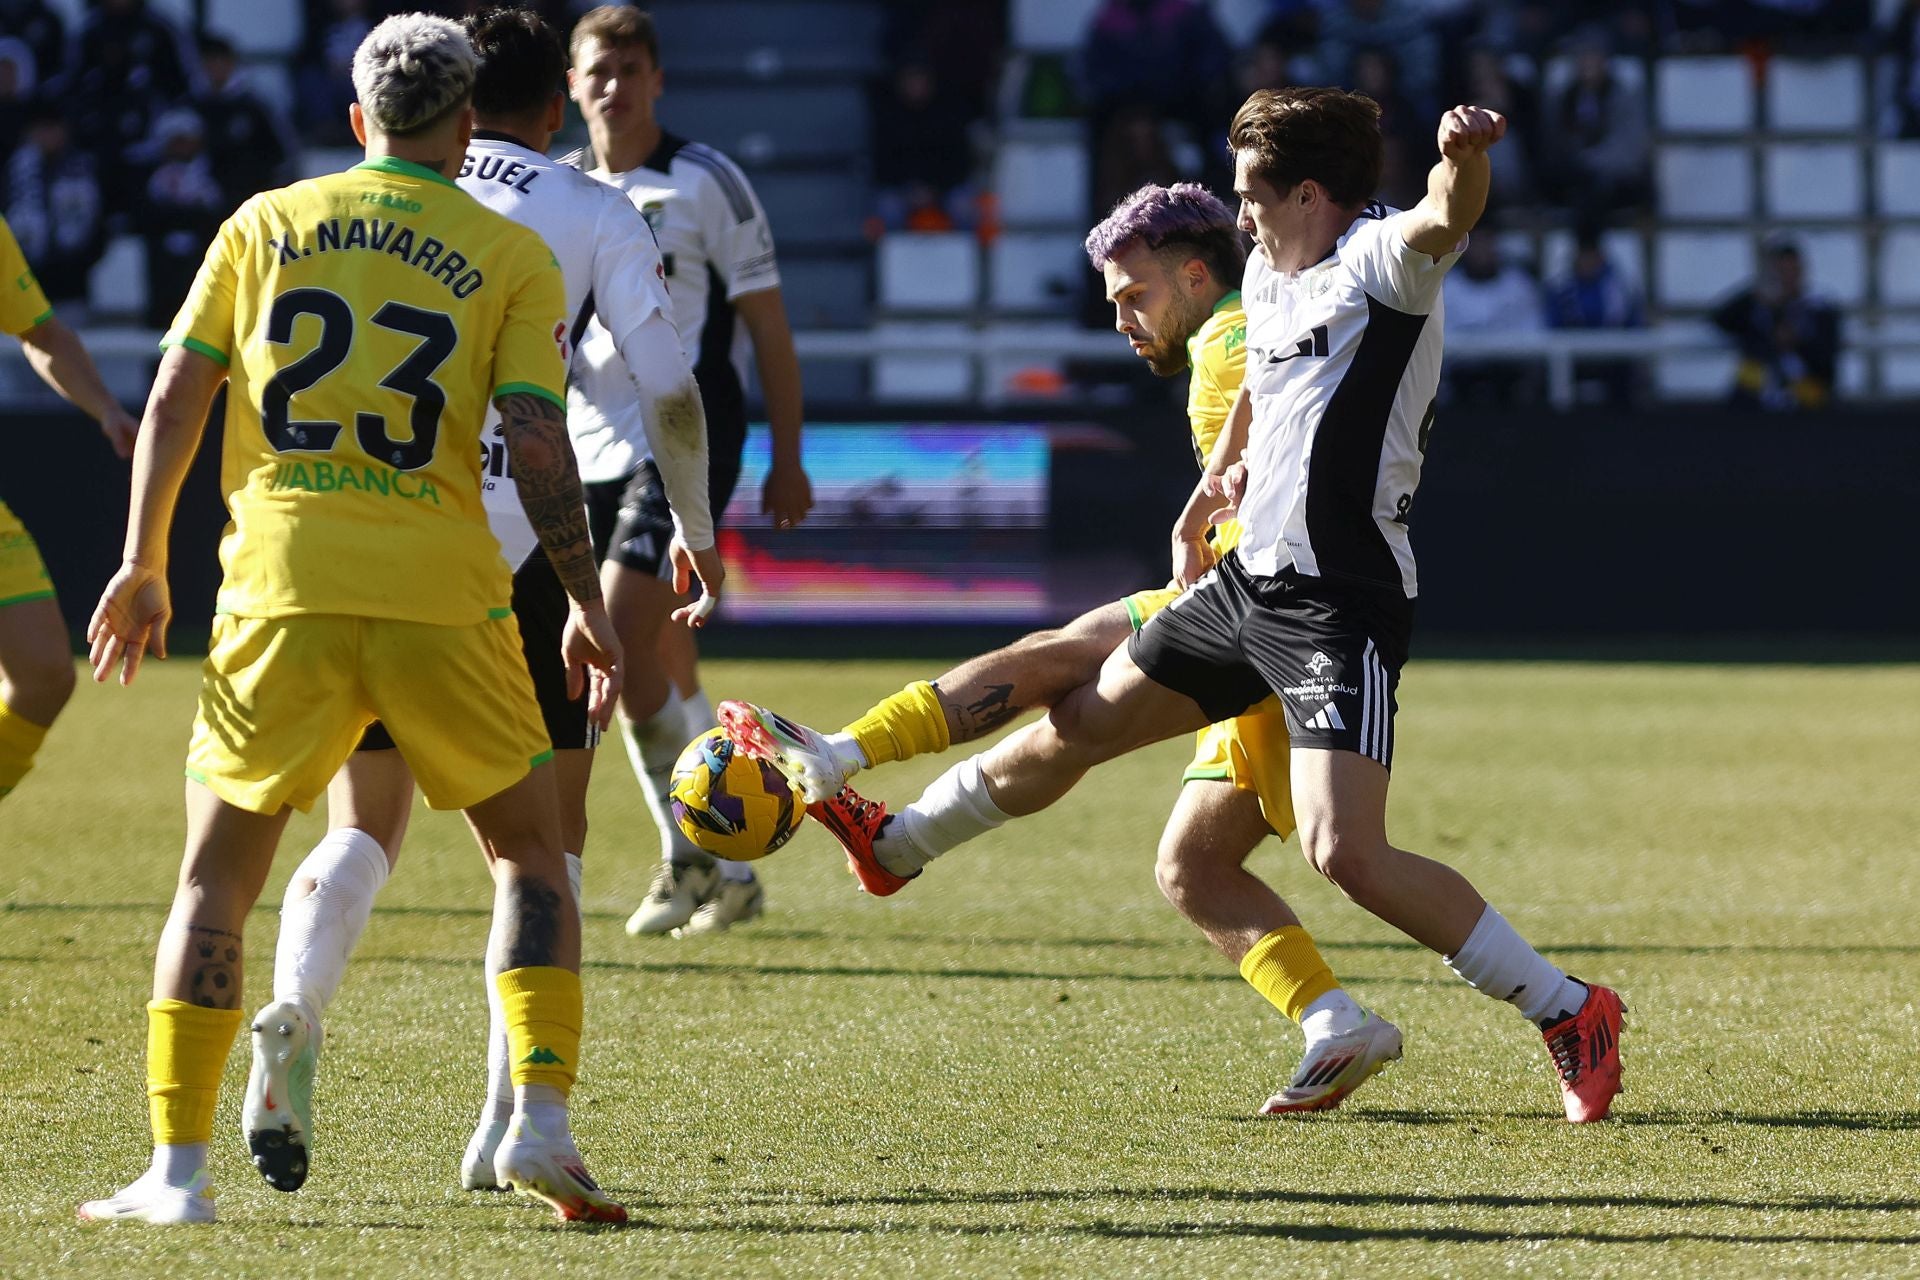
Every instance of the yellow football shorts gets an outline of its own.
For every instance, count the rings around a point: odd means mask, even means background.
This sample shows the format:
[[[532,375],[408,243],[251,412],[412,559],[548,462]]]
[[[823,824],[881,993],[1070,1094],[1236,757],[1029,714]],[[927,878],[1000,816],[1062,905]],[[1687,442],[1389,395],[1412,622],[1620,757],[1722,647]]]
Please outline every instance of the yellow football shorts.
[[[461,810],[506,790],[552,754],[513,617],[509,615],[472,626],[448,626],[338,615],[251,618],[223,615],[216,618],[187,760],[186,774],[238,808],[272,814],[285,804],[308,810],[353,751],[367,725],[376,718],[387,728],[432,808]]]
[[[1296,825],[1291,799],[1289,741],[1282,703],[1277,696],[1270,696],[1238,717],[1207,726],[1197,733],[1195,756],[1183,774],[1183,781],[1227,781],[1240,790],[1253,792],[1269,825],[1282,840],[1292,834]],[[1135,630],[1179,596],[1179,589],[1170,587],[1137,592],[1123,600]]]
[[[36,543],[21,523],[4,504],[0,502],[0,607],[54,596],[54,589]]]

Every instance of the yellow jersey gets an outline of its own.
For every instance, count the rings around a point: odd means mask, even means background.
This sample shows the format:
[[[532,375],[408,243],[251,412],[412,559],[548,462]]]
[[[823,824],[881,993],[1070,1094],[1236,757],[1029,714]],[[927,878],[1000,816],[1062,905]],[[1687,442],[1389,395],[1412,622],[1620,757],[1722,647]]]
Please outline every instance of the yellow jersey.
[[[0,216],[0,330],[10,335],[24,334],[52,317],[53,309],[27,262],[17,240],[4,218]]]
[[[1220,299],[1210,316],[1188,340],[1190,375],[1188,414],[1196,455],[1204,469],[1241,388],[1245,373],[1247,321],[1238,289]],[[1239,539],[1241,528],[1239,521],[1229,521],[1215,528],[1212,539],[1216,551],[1223,556]]]
[[[229,370],[221,478],[231,518],[221,542],[220,612],[247,617],[338,614],[461,626],[504,615],[510,604],[510,576],[482,506],[481,432],[489,402],[502,395],[527,392],[564,407],[566,319],[562,272],[538,234],[484,207],[449,180],[423,166],[388,157],[253,197],[222,225],[162,346],[182,345],[217,361]]]

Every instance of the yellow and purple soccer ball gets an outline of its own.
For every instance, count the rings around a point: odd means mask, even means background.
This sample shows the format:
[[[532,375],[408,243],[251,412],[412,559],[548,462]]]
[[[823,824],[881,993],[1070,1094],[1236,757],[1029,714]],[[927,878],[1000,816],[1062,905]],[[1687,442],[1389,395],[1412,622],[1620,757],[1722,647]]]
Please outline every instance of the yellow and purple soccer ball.
[[[716,727],[689,743],[675,763],[670,788],[674,821],[697,847],[717,857],[743,862],[762,858],[781,848],[801,825],[806,811],[798,795],[773,765],[751,758],[726,737],[724,731]]]

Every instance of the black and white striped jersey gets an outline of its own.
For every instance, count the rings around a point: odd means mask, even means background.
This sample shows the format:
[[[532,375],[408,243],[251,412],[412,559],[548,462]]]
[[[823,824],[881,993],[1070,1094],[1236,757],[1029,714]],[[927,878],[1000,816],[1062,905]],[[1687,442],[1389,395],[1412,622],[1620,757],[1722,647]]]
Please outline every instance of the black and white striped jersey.
[[[1466,244],[1437,260],[1407,245],[1403,231],[1406,214],[1375,204],[1358,217],[1325,260],[1292,276],[1274,271],[1260,249],[1249,256],[1241,292],[1248,322],[1246,383],[1254,412],[1247,447],[1248,486],[1239,510],[1245,531],[1236,549],[1246,570],[1268,577],[1291,565],[1302,575],[1356,580],[1417,595],[1416,569],[1406,527],[1432,422],[1442,356],[1442,280]]]
[[[698,379],[708,421],[712,452],[739,448],[744,442],[746,426],[745,378],[750,339],[736,319],[732,301],[745,294],[780,286],[770,224],[746,177],[732,160],[710,147],[667,133],[638,169],[612,173],[587,149],[569,155],[566,160],[625,193],[655,230],[665,266],[674,319]],[[598,364],[604,348],[590,328],[583,354],[590,364]]]

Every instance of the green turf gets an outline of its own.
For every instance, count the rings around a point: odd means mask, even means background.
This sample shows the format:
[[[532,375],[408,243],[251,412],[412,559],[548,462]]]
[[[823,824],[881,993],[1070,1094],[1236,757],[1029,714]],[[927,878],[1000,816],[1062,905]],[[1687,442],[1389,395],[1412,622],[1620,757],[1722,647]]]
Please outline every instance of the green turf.
[[[1299,1039],[1160,902],[1151,851],[1184,753],[1172,744],[1105,768],[1059,808],[957,852],[896,899],[857,896],[822,833],[811,829],[765,866],[772,907],[764,921],[707,942],[630,941],[620,927],[647,878],[654,835],[617,747],[602,757],[587,867],[589,1045],[576,1126],[599,1177],[635,1210],[627,1231],[558,1228],[538,1205],[458,1192],[454,1172],[482,1082],[484,875],[458,820],[423,813],[329,1022],[313,1180],[293,1197],[269,1191],[248,1168],[235,1123],[245,1057],[231,1059],[214,1167],[222,1222],[213,1229],[79,1228],[71,1207],[137,1174],[146,1156],[140,1004],[179,849],[180,770],[196,672],[177,662],[150,666],[135,690],[84,688],[0,823],[0,1275],[744,1275],[1884,1275],[1920,1273],[1919,985],[1920,669],[1416,663],[1403,686],[1393,824],[1400,842],[1455,862],[1550,955],[1626,994],[1628,1087],[1612,1124],[1566,1126],[1537,1035],[1314,879],[1289,846],[1270,845],[1255,861],[1295,902],[1344,980],[1406,1028],[1407,1057],[1331,1116],[1276,1123],[1249,1114],[1289,1072]],[[835,723],[930,664],[713,663],[710,688]],[[907,799],[940,765],[918,761],[871,777],[875,794]],[[254,917],[249,1005],[264,998],[273,915]],[[267,896],[270,905],[319,822],[296,820]]]

